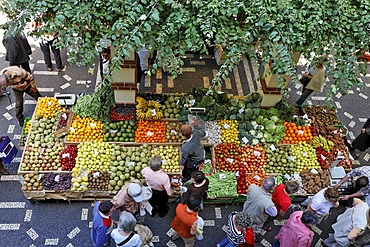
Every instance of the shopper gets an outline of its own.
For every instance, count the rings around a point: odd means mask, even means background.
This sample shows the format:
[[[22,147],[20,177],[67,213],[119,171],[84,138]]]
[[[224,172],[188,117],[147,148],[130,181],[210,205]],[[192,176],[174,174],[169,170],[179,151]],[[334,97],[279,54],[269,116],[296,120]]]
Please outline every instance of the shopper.
[[[278,241],[272,247],[311,247],[312,242],[314,237],[314,232],[310,228],[318,223],[318,217],[313,212],[309,211],[304,212],[300,211],[294,211],[290,216],[286,223],[282,227],[279,232],[274,238]]]
[[[200,140],[206,135],[204,121],[195,117],[193,123],[190,125],[186,124],[181,127],[181,132],[183,136],[187,139],[182,143],[180,162],[180,170],[182,173],[183,178],[183,182],[188,181],[191,177],[192,172],[196,171],[204,160],[205,154],[204,147]]]
[[[370,147],[370,117],[365,123],[362,128],[360,133],[352,143],[349,149],[351,154],[354,159],[358,159],[359,156]]]
[[[94,206],[93,211],[93,220],[91,232],[91,237],[94,247],[110,246],[110,243],[111,233],[114,227],[114,224],[111,215],[114,210],[113,204],[109,201],[97,201]]]
[[[187,204],[179,203],[176,209],[176,215],[172,222],[171,226],[174,231],[174,235],[170,238],[174,241],[181,237],[185,243],[185,247],[194,247],[196,228],[197,230],[197,218],[198,212],[200,208],[200,200],[194,197],[190,197],[187,201]]]
[[[41,37],[39,44],[40,42],[40,48],[44,56],[44,60],[47,67],[48,71],[53,71],[53,68],[51,58],[51,51],[54,55],[54,56],[58,72],[62,71],[65,67],[66,66],[62,64],[61,53],[60,55],[60,50],[55,44],[57,37],[54,35],[46,34],[42,36]]]
[[[16,104],[15,109],[16,113],[16,117],[18,120],[19,125],[23,127],[24,123],[23,106],[23,96],[25,92],[36,100],[40,97],[42,97],[35,85],[35,81],[32,75],[24,69],[17,66],[10,66],[12,67],[7,67],[0,71],[0,86],[12,87],[16,100]]]
[[[217,247],[239,247],[239,245],[243,244],[247,241],[245,239],[245,235],[247,228],[251,227],[253,223],[252,219],[250,214],[245,212],[238,212],[234,211],[228,216],[227,233],[227,237],[217,244]]]
[[[151,213],[149,204],[148,200],[152,197],[152,191],[150,187],[145,187],[141,184],[139,180],[134,180],[134,181],[121,188],[121,189],[113,198],[111,202],[113,203],[115,209],[119,209],[121,211],[127,211],[133,214],[139,223],[143,222],[145,215],[145,209]]]
[[[364,202],[355,197],[353,207],[349,208],[342,214],[338,216],[336,223],[332,225],[333,231],[334,229],[334,234],[329,234],[329,237],[323,241],[323,245],[330,247],[347,247],[355,240],[357,236],[361,235],[365,229],[370,226],[370,219],[369,208],[368,204]]]
[[[252,218],[253,224],[253,229],[256,234],[260,233],[262,228],[265,230],[270,231],[272,226],[263,227],[264,224],[270,216],[273,217],[277,216],[277,210],[271,198],[271,192],[275,186],[275,180],[271,177],[267,177],[263,182],[261,188],[254,184],[251,184],[248,189],[247,199],[244,204],[243,208],[243,212],[250,213]]]
[[[313,196],[313,197],[307,208],[308,211],[312,211],[315,212],[319,219],[319,223],[325,218],[327,217],[331,208],[337,208],[339,205],[339,194],[337,189],[332,187],[328,187],[330,188],[325,188],[321,190]]]
[[[0,175],[9,175],[9,171],[5,169],[3,162],[0,157]]]
[[[320,56],[317,61],[315,65],[310,67],[304,74],[300,81],[301,82],[303,86],[302,90],[302,94],[298,100],[297,99],[296,103],[298,107],[300,115],[304,115],[304,112],[301,106],[308,97],[313,91],[317,91],[315,92],[320,93],[324,90],[323,89],[326,79],[325,78],[325,70],[324,63],[328,61],[326,57],[322,56]]]
[[[354,169],[350,172],[343,178],[342,178],[340,182],[335,185],[335,188],[338,188],[350,178],[359,177],[363,177],[361,176],[367,177],[369,182],[370,177],[370,166],[363,166]],[[370,183],[368,183],[367,186],[362,187],[356,192],[348,195],[344,195],[341,199],[342,200],[347,200],[351,198],[357,198],[364,197],[364,201],[370,206]]]
[[[291,202],[290,195],[293,194],[299,190],[299,184],[298,182],[294,180],[290,180],[284,185],[285,184],[280,184],[275,187],[274,192],[272,195],[272,200],[278,212],[278,219],[280,222],[283,218],[286,212],[289,208],[291,206]]]
[[[145,179],[147,184],[152,190],[152,196],[149,200],[149,203],[153,206],[152,217],[156,216],[155,215],[157,211],[162,219],[169,211],[168,202],[169,196],[173,195],[173,189],[172,191],[169,176],[161,169],[162,165],[162,158],[158,155],[154,155],[150,160],[150,167],[147,167],[142,170],[142,174]]]
[[[205,176],[205,174],[201,171],[196,171],[192,173],[190,181],[192,182],[187,186],[187,191],[183,193],[180,199],[180,202],[185,204],[188,198],[193,196],[201,200],[201,203],[200,210],[203,210],[203,199],[207,199],[207,192],[209,184],[209,180]]]
[[[108,74],[109,72],[109,68],[111,60],[111,49],[109,48],[103,48],[101,54],[102,68],[101,66],[102,73],[101,75],[102,77]]]
[[[13,35],[6,33],[3,40],[3,44],[6,49],[6,53],[5,60],[9,62],[9,66],[19,66],[21,67],[28,72],[31,73],[31,71],[29,63],[30,58],[29,55],[31,55],[32,51],[27,39],[24,33],[20,32],[19,34]]]
[[[142,243],[140,236],[136,233],[134,231],[137,222],[136,221],[135,217],[129,212],[123,211],[120,215],[118,224],[118,228],[114,229],[111,233],[111,236],[116,244],[117,247],[121,246],[124,247],[141,247]]]

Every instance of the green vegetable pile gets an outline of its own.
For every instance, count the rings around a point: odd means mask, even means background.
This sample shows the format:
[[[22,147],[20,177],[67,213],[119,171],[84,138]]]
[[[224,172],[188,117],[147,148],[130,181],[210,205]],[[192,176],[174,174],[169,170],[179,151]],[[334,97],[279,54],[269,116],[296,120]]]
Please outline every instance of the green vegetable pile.
[[[208,196],[209,198],[230,197],[236,197],[238,196],[237,191],[237,181],[235,173],[231,172],[215,172],[217,173],[210,175],[212,176],[208,176],[209,182]]]
[[[250,122],[246,124],[247,126],[247,132],[246,137],[252,145],[256,145],[260,143],[277,143],[283,140],[285,134],[286,128],[282,123],[282,121],[279,117],[279,111],[275,108],[270,108],[267,110],[261,110],[260,114],[255,120]]]
[[[204,163],[201,168],[201,170],[205,175],[212,174],[214,171],[214,169],[212,165],[211,161],[207,161],[209,162],[204,162]]]
[[[76,104],[72,108],[72,112],[77,115],[85,117],[90,117],[95,120],[99,120],[102,122],[108,122],[110,119],[110,109],[115,103],[114,97],[114,93],[109,84],[102,84],[97,90],[97,91],[91,94],[85,95],[77,100]]]

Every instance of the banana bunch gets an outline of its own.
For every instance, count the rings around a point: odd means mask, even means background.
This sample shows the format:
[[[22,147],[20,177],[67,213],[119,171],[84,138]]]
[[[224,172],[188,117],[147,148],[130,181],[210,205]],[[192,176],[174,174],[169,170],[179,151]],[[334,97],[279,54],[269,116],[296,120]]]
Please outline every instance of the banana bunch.
[[[312,137],[309,143],[312,147],[316,148],[320,146],[321,147],[326,151],[328,151],[328,152],[334,147],[334,143],[331,141],[326,139],[320,135]]]
[[[137,97],[136,100],[137,103],[136,108],[136,115],[137,119],[142,120],[150,120],[154,119],[157,120],[163,118],[163,113],[159,110],[163,107],[162,106],[161,104],[153,100],[146,101],[145,99],[141,97]]]

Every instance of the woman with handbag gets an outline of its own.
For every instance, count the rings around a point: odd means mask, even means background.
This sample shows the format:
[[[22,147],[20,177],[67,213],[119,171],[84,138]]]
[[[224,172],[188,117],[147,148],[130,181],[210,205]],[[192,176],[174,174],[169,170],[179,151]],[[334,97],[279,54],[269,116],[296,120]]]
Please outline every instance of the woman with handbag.
[[[349,149],[349,150],[351,154],[354,159],[358,159],[359,156],[370,147],[370,117],[365,123],[361,130],[361,132],[352,143],[350,148]]]
[[[298,107],[300,115],[304,115],[304,112],[302,108],[302,105],[304,102],[313,91],[317,91],[315,92],[320,93],[324,90],[323,89],[326,79],[325,81],[325,68],[323,64],[328,61],[326,57],[322,56],[320,56],[315,66],[311,66],[308,71],[304,73],[303,77],[299,80],[301,82],[303,86],[302,90],[302,94],[298,100],[297,99],[296,103]]]

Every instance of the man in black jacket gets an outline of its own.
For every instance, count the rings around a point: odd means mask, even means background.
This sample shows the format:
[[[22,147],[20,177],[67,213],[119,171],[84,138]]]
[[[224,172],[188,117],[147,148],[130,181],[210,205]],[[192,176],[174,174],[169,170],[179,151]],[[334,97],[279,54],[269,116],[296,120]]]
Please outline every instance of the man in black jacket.
[[[8,61],[10,66],[19,66],[30,73],[31,73],[31,71],[29,63],[30,57],[28,56],[32,54],[32,51],[26,37],[23,32],[19,32],[21,33],[15,35],[5,34],[5,37],[3,41],[3,44],[6,49],[6,55],[5,60]]]

